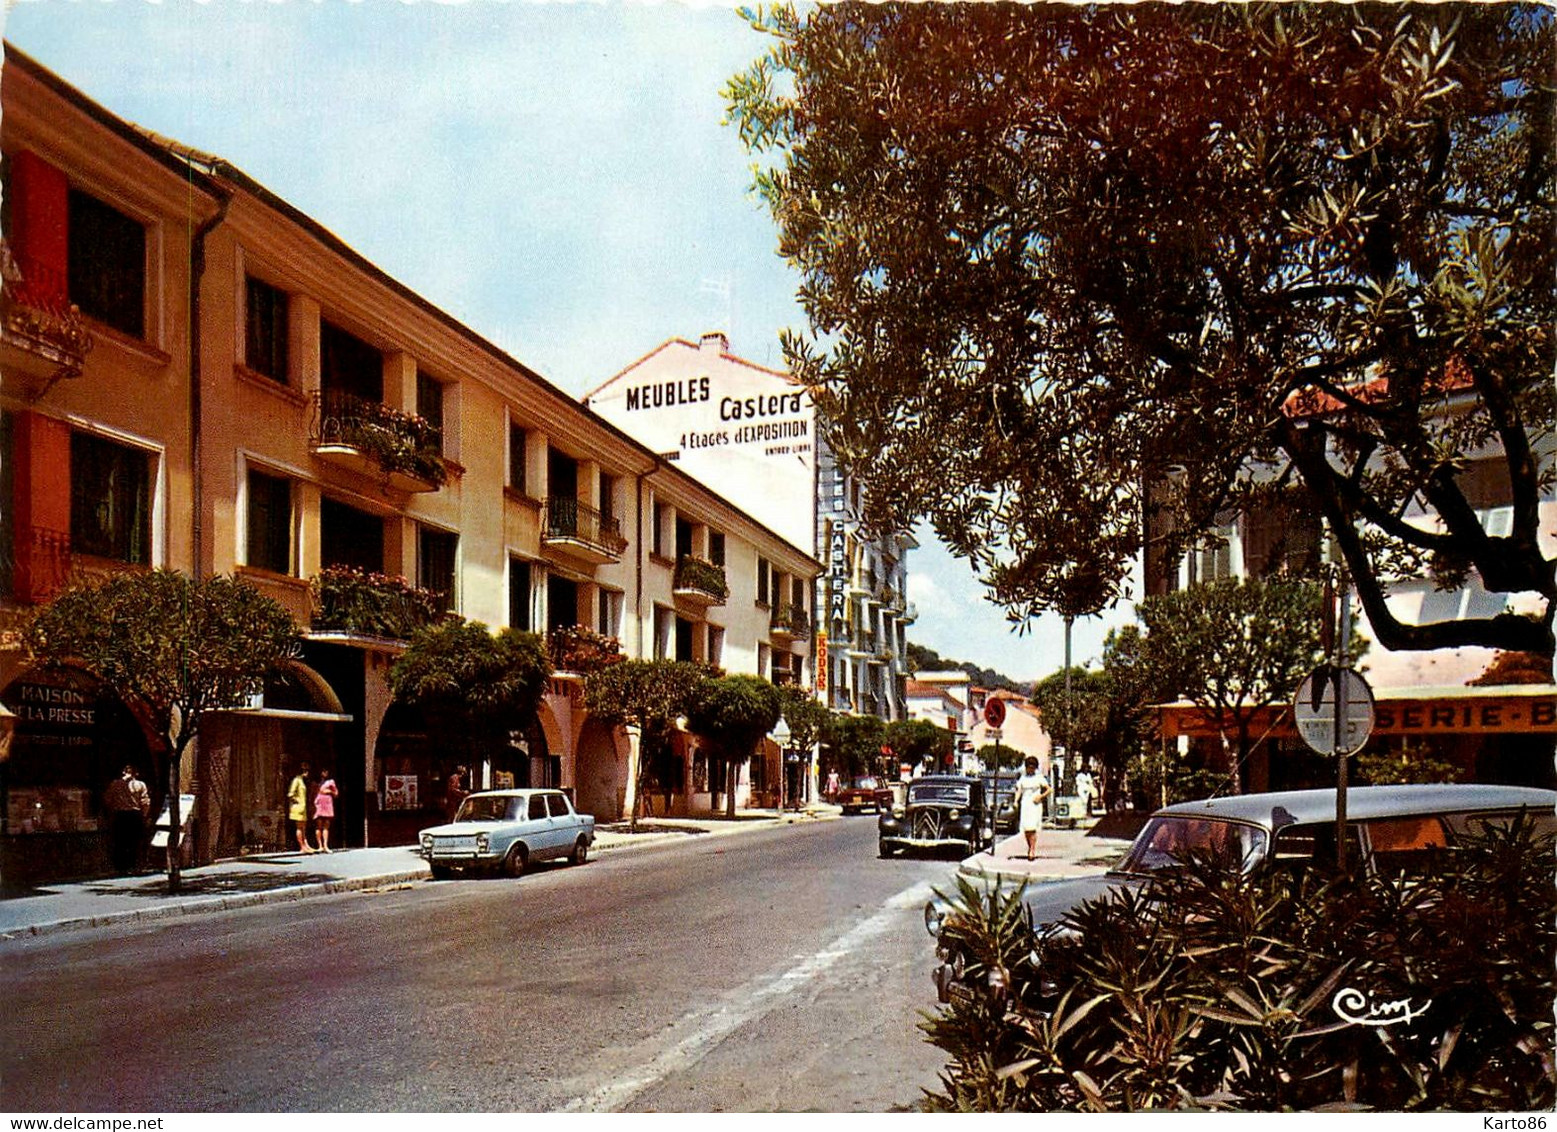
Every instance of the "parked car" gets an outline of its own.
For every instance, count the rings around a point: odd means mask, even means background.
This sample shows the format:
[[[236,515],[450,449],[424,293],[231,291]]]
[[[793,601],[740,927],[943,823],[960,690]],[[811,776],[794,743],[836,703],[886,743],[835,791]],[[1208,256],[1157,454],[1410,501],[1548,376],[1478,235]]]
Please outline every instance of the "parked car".
[[[866,776],[856,778],[848,785],[840,789],[836,797],[836,804],[840,805],[845,814],[858,813],[868,808],[879,814],[889,809],[892,803],[892,794],[890,788],[875,777]]]
[[[884,858],[906,849],[956,847],[967,855],[975,854],[991,843],[994,837],[993,814],[986,802],[985,782],[978,777],[959,775],[928,775],[908,783],[905,803],[892,805],[878,817],[878,846],[880,856]]]
[[[1276,866],[1302,867],[1314,861],[1333,860],[1335,848],[1336,790],[1323,789],[1226,797],[1176,804],[1157,811],[1147,822],[1120,863],[1104,875],[1032,885],[1022,895],[1038,956],[1045,938],[1062,929],[1065,914],[1088,902],[1125,888],[1141,888],[1194,853],[1216,853],[1240,871]],[[1542,834],[1557,834],[1557,792],[1532,788],[1467,784],[1365,786],[1347,791],[1348,849],[1350,859],[1371,870],[1409,869],[1427,853],[1452,847],[1461,837],[1491,822],[1509,822],[1522,813],[1531,815]],[[937,898],[925,907],[926,928],[937,941],[938,966],[932,974],[942,1003],[974,992],[958,978],[968,961],[956,953],[941,931],[953,909]]]
[[[420,854],[429,862],[434,879],[445,879],[458,870],[491,870],[500,868],[510,876],[519,876],[532,861],[566,858],[575,864],[583,864],[595,839],[595,817],[578,813],[565,793],[554,789],[480,791],[465,798],[453,822],[423,830],[419,835]]]

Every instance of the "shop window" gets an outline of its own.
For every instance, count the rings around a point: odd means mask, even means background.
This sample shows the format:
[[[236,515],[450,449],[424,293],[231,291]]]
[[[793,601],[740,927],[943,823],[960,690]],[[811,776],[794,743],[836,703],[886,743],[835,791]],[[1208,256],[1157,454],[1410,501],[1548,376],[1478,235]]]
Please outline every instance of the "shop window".
[[[531,631],[532,572],[530,563],[511,557],[509,567],[508,622],[511,627],[525,631]]]
[[[251,276],[246,282],[245,364],[252,370],[285,384],[289,375],[289,296],[283,291]]]
[[[69,298],[81,312],[125,334],[138,339],[145,337],[146,232],[142,224],[89,194],[71,188],[68,195],[68,231],[67,269]]]
[[[321,565],[354,567],[369,572],[382,573],[384,564],[384,526],[381,518],[335,500],[326,498],[321,501],[320,535]]]
[[[417,587],[442,595],[444,609],[454,610],[455,584],[455,572],[458,538],[456,534],[426,526],[420,526],[418,540]]]
[[[151,553],[151,457],[145,451],[78,431],[71,436],[71,541],[74,552],[136,564],[149,564]]]
[[[436,436],[434,445],[439,451],[443,451],[444,407],[444,388],[442,383],[419,370],[417,374],[416,393],[417,414],[435,430]]]
[[[251,469],[247,483],[247,565],[281,574],[292,574],[292,538],[293,524],[291,483],[285,479]]]
[[[381,352],[359,338],[327,321],[322,321],[320,335],[321,387],[326,395],[342,394],[374,402],[383,402],[383,358]]]

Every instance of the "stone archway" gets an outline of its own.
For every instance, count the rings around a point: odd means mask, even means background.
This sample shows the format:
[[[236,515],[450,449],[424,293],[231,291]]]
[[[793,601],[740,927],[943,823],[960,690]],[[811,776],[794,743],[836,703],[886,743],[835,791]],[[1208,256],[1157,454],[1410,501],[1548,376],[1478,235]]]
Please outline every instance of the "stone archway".
[[[624,817],[628,789],[629,741],[623,729],[590,718],[585,720],[580,732],[575,762],[575,802],[581,812],[593,814],[601,824],[620,820]]]

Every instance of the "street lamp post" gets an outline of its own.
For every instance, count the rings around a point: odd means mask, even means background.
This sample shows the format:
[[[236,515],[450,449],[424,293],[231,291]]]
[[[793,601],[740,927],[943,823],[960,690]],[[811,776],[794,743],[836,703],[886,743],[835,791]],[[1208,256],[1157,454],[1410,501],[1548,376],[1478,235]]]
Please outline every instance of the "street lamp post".
[[[0,890],[6,885],[5,862],[9,856],[10,834],[9,826],[8,763],[19,717],[0,703]]]

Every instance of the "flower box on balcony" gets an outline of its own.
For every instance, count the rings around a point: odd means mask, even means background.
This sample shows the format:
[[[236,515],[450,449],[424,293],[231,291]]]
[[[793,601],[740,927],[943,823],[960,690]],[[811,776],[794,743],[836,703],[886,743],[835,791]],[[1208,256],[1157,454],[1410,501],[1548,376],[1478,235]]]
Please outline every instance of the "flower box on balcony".
[[[315,422],[312,439],[314,452],[327,458],[338,455],[364,460],[376,466],[396,489],[410,492],[437,490],[449,478],[449,466],[442,456],[440,431],[424,419],[379,402],[335,391],[315,393]]]
[[[418,629],[441,620],[447,613],[443,595],[413,586],[403,577],[365,571],[352,567],[328,567],[312,579],[314,606],[311,623],[314,630],[402,640],[408,640]]]
[[[547,640],[547,648],[555,671],[589,675],[624,659],[618,638],[596,632],[583,626],[575,625],[557,628],[550,633]]]
[[[673,578],[673,589],[676,595],[713,604],[721,604],[728,598],[729,588],[723,567],[691,555],[684,555],[677,562]]]
[[[786,636],[793,639],[807,639],[810,633],[810,619],[804,607],[783,602],[774,610],[770,623],[771,634]]]

